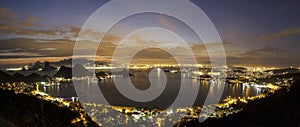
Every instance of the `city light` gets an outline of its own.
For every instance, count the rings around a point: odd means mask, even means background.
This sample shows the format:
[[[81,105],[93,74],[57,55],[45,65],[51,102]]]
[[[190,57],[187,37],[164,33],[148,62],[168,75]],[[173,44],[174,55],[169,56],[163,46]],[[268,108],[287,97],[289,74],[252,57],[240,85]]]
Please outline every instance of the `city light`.
[[[78,97],[70,97],[70,101],[67,101],[62,98],[52,96],[44,92],[40,91],[40,86],[46,87],[49,86],[53,87],[59,85],[47,85],[50,84],[56,84],[62,81],[69,81],[71,80],[58,77],[54,79],[52,83],[43,81],[32,84],[28,84],[23,82],[7,83],[2,83],[0,88],[8,90],[14,90],[16,94],[26,94],[35,96],[40,99],[51,102],[60,107],[66,107],[75,112],[79,112],[80,116],[69,122],[75,124],[81,122],[87,124],[87,115],[85,110],[88,110],[93,113],[90,117],[95,121],[101,121],[101,125],[118,125],[132,123],[132,122],[137,123],[147,121],[154,121],[155,125],[153,126],[163,126],[167,122],[178,122],[177,120],[170,118],[173,116],[184,117],[185,119],[180,121],[182,122],[200,118],[200,112],[202,112],[201,117],[206,118],[219,118],[238,113],[244,109],[240,108],[233,108],[232,105],[242,104],[240,103],[248,104],[249,102],[268,97],[273,93],[275,93],[283,87],[289,86],[293,79],[294,78],[277,78],[275,82],[259,82],[259,80],[276,75],[273,73],[265,72],[266,68],[246,68],[246,71],[234,71],[230,66],[222,69],[224,69],[228,76],[226,80],[229,84],[233,84],[242,85],[243,89],[254,88],[259,91],[265,91],[255,96],[234,97],[228,96],[218,104],[212,105],[189,107],[181,107],[170,109],[166,111],[158,108],[157,109],[153,108],[149,109],[147,108],[143,108],[120,106],[110,106],[101,104],[89,103],[83,103],[85,109],[79,106]],[[184,77],[186,78],[190,78],[198,80],[197,76],[209,76],[220,75],[220,72],[209,72],[211,71],[200,68],[198,72],[187,68],[186,70],[181,72],[179,68],[171,65],[160,65],[150,66],[132,65],[132,69],[137,69],[140,71],[145,71],[142,69],[150,69],[164,70],[160,68],[172,67],[170,74],[174,75],[174,73],[186,73],[184,74],[192,73],[191,77]],[[105,77],[97,77],[101,80],[112,78],[110,74],[106,73]],[[82,77],[80,78],[73,78],[73,80],[88,80],[88,77]],[[118,114],[109,114],[115,111],[118,111],[125,116],[121,116]],[[108,115],[111,117],[104,118],[102,117]],[[206,77],[211,81],[211,77]],[[208,65],[204,68],[210,68]]]

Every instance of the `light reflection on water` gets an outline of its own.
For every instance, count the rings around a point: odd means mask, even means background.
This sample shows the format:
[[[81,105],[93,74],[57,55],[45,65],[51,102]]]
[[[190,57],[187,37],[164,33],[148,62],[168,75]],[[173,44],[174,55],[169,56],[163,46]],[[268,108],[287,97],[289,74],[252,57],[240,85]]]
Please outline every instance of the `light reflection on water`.
[[[165,73],[167,77],[167,84],[165,89],[161,96],[151,102],[147,103],[138,103],[126,98],[119,93],[114,85],[113,78],[123,78],[121,77],[113,77],[112,79],[108,79],[100,81],[99,86],[103,94],[110,104],[114,105],[125,106],[144,106],[151,105],[157,107],[163,105],[163,107],[168,106],[172,103],[177,96],[180,84],[181,82],[183,85],[181,89],[199,88],[199,90],[195,105],[203,105],[208,93],[209,94],[214,94],[213,92],[209,93],[208,92],[210,88],[208,81],[190,78],[190,73]],[[223,93],[221,100],[229,96],[234,97],[246,97],[255,96],[261,94],[260,90],[253,86],[247,86],[240,84],[226,84]],[[71,84],[62,84],[58,86],[40,87],[40,90],[53,96],[60,97],[76,97],[77,95],[74,86]],[[151,83],[149,81],[148,72],[144,71],[137,71],[132,73],[136,75],[129,78],[136,88],[140,90],[145,90],[150,87]],[[95,88],[88,84],[84,83],[80,86],[85,92],[89,93],[90,90]],[[184,93],[188,99],[190,93]],[[158,73],[158,78],[162,74]]]

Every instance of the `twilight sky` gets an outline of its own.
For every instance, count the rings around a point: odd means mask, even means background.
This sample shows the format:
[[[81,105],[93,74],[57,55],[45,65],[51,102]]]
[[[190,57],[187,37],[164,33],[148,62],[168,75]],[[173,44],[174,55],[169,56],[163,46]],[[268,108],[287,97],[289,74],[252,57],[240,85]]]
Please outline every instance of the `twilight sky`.
[[[256,0],[250,1],[229,0],[225,1],[215,0],[190,0],[204,11],[213,23],[221,36],[226,53],[228,65],[242,65],[259,66],[286,67],[291,66],[300,67],[300,60],[298,54],[300,54],[300,13],[300,0],[289,0],[281,1],[277,0],[267,1]],[[0,5],[0,66],[4,67],[8,65],[24,64],[38,60],[57,61],[61,59],[68,58],[72,56],[74,44],[77,36],[82,26],[91,14],[108,1],[104,0],[53,0],[49,1],[31,0],[22,1],[14,0],[7,1],[1,0]],[[145,14],[141,15],[135,15],[121,21],[105,37],[103,41],[100,45],[97,60],[109,61],[117,45],[115,42],[123,39],[122,32],[149,26],[164,28],[180,33],[185,38],[189,38],[189,46],[193,51],[199,63],[209,63],[207,52],[203,44],[188,27],[176,19],[165,15],[151,14]],[[178,51],[182,51],[184,57],[184,51],[176,38],[167,32],[156,29],[147,31],[143,30],[133,33],[125,39],[124,50],[129,50],[125,48],[136,48],[141,45],[150,44],[162,46]],[[162,50],[153,48],[140,51],[136,56],[136,61],[162,63],[173,59],[170,55]],[[80,31],[87,36],[84,41],[91,42],[96,41],[95,37],[103,32],[90,29]]]

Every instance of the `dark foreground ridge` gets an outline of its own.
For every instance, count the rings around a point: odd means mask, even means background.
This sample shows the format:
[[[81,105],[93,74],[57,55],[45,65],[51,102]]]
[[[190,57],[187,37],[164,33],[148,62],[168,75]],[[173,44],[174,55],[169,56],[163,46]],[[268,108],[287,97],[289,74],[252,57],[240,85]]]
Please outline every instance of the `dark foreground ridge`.
[[[4,90],[0,89],[0,117],[16,126],[21,127],[79,127],[84,126],[84,123],[80,122],[72,124],[71,121],[79,116],[80,114],[72,111],[66,107],[60,107],[50,102],[36,98],[36,97],[24,94],[15,94],[14,91],[8,90]],[[97,126],[97,124],[90,119],[88,119],[87,126]]]
[[[234,126],[241,127],[300,127],[300,110],[299,106],[300,98],[300,73],[292,75],[296,80],[289,89],[282,89],[276,92],[274,95],[264,98],[249,102],[250,103],[236,106],[244,108],[239,113],[220,118],[219,119],[215,118],[208,119],[202,123],[199,123],[196,119],[189,122],[182,122],[177,124],[176,126],[197,127],[236,127]],[[291,76],[290,74],[286,76]]]

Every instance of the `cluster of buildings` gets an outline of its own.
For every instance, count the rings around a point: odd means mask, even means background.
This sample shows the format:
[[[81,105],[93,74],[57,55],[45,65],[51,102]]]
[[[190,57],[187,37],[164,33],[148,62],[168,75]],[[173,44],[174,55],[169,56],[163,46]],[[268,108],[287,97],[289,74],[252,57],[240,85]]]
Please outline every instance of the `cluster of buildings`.
[[[242,109],[235,109],[229,106],[240,102],[246,103],[249,101],[266,97],[266,94],[262,94],[252,97],[227,97],[221,104],[203,106],[170,108],[165,110],[160,109],[131,107],[115,106],[109,106],[101,104],[83,103],[84,110],[78,102],[66,101],[60,98],[53,97],[45,93],[40,92],[38,88],[39,84],[33,85],[29,85],[21,81],[20,82],[4,83],[0,85],[0,89],[14,90],[16,94],[23,93],[33,95],[41,99],[49,101],[63,107],[69,107],[73,112],[78,112],[82,115],[71,122],[73,123],[85,121],[87,116],[86,111],[90,114],[88,115],[101,126],[129,126],[133,125],[156,126],[158,127],[166,125],[173,125],[177,123],[179,118],[184,118],[180,121],[188,121],[190,120],[204,118],[204,119],[213,117],[218,118],[239,112]],[[231,66],[218,68],[217,71],[212,72],[212,66],[193,65],[181,67],[177,65],[130,65],[128,69],[144,70],[156,68],[156,69],[171,70],[164,73],[175,73],[179,72],[184,73],[189,73],[193,74],[189,78],[206,79],[210,80],[215,76],[225,74],[227,83],[254,85],[259,88],[265,88],[272,92],[274,92],[279,89],[281,84],[289,84],[294,79],[275,77],[277,76],[296,73],[300,73],[299,69],[293,68],[280,69],[268,68],[237,67]],[[73,80],[83,80],[90,79],[90,77],[97,77],[96,81],[104,79],[110,78],[111,74],[102,71],[95,74],[93,74],[87,70],[92,69],[110,70],[114,68],[109,65],[99,65],[86,67],[82,65],[78,65],[71,67],[62,66],[58,68],[53,67],[47,64],[41,69],[37,69],[41,66],[32,66],[39,72],[56,72],[49,76],[51,80],[34,82],[46,85],[50,82],[60,83],[61,82],[69,82]],[[24,67],[22,71],[32,71],[32,68]],[[275,79],[275,83],[271,84],[271,81],[265,79]],[[72,71],[78,72],[76,76],[72,75]],[[2,71],[0,75],[5,75]]]

